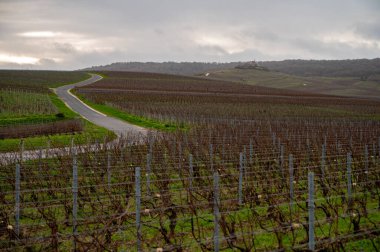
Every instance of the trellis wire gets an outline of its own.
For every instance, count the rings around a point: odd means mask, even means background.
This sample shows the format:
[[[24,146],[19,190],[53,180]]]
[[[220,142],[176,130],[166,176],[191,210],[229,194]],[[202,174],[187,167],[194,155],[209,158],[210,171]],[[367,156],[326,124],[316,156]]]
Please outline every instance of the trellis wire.
[[[351,170],[351,153],[347,154],[347,190],[348,198],[352,198],[352,191],[351,193],[352,188],[350,188],[352,183],[351,178],[352,177]],[[74,191],[75,191],[74,180],[78,181],[78,175],[77,173],[75,177],[74,166],[75,166],[77,161],[73,159],[73,198],[75,198]],[[245,170],[244,161],[244,157],[243,153],[239,153],[240,168],[239,173],[239,179],[240,177],[240,170]],[[212,168],[214,163],[214,162],[212,145],[210,145],[210,164]],[[216,181],[215,176],[216,174],[218,177],[217,182],[218,180],[218,186],[219,188],[219,175],[216,170],[213,174],[214,182],[215,186]],[[76,222],[77,218],[78,217],[74,218],[74,212],[75,204],[73,201],[73,228],[77,225],[74,225],[74,219]],[[294,163],[290,162],[292,159],[289,155],[289,169],[293,168],[293,164]],[[189,167],[192,167],[192,156],[190,153],[189,158]],[[215,203],[216,192],[219,194],[219,190],[217,192],[214,185],[214,207],[216,204]],[[314,201],[314,196],[313,199],[310,195],[310,191],[309,193],[309,211],[310,209],[311,203],[310,205],[311,199]],[[364,168],[368,175],[368,173],[371,169],[370,170],[368,166]],[[189,176],[189,181],[192,181],[192,177],[193,175]],[[292,177],[291,175],[294,171],[294,169],[291,173],[289,170],[289,176]],[[192,169],[188,171],[191,175],[193,173]],[[76,185],[76,192],[78,192],[78,185]],[[136,222],[137,220],[137,212],[141,212],[136,210]],[[309,216],[309,220],[311,220],[312,219],[310,213]],[[217,202],[219,202],[219,195],[216,201]],[[73,232],[74,237],[78,235]],[[310,178],[309,180],[309,189],[310,187]],[[167,181],[175,181],[173,180],[167,179],[169,180]],[[291,178],[289,182],[290,182],[293,182]],[[140,200],[141,198],[141,190],[140,192]],[[215,215],[215,207],[214,209],[214,217]],[[215,248],[219,248],[219,245],[215,247]],[[314,244],[319,242],[314,241]],[[240,195],[239,196],[239,198],[243,198]],[[218,214],[220,214],[219,209],[218,210]],[[109,167],[108,163],[106,167]],[[313,181],[314,179],[314,173],[313,175]],[[328,179],[328,176],[324,177]],[[182,178],[177,179],[180,180],[184,178]],[[240,180],[239,182],[239,186],[240,188]],[[239,193],[240,193],[240,189],[239,188]],[[371,164],[371,168],[373,168],[372,166]],[[290,185],[291,188],[292,183]],[[312,187],[314,188],[314,184]],[[136,201],[137,203],[137,199],[136,197]],[[312,205],[314,206],[314,202]],[[309,227],[311,226],[309,223]],[[216,244],[215,242],[214,240],[214,244]],[[375,149],[374,147],[371,148]],[[330,172],[329,175],[331,175]],[[109,153],[108,156],[109,158]],[[367,156],[368,158],[368,153]],[[76,179],[74,178],[77,177]],[[369,182],[371,181],[366,181]],[[293,190],[292,188],[291,191]],[[137,196],[137,191],[136,194]],[[219,224],[218,227],[219,229]],[[75,242],[75,237],[74,240]]]

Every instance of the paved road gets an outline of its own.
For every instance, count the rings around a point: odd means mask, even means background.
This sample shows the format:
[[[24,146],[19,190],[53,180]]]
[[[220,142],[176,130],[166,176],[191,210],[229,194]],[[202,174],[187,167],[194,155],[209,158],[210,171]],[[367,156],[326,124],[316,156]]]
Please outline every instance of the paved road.
[[[146,134],[147,130],[141,127],[133,125],[115,118],[109,117],[91,108],[79,100],[77,97],[70,93],[70,90],[76,87],[79,87],[91,84],[102,79],[102,77],[95,74],[91,74],[91,78],[84,81],[69,85],[59,87],[55,89],[58,96],[73,110],[89,121],[95,124],[103,127],[115,132],[119,136],[124,135],[128,132],[130,132]]]
[[[109,117],[89,107],[68,91],[76,87],[89,85],[103,78],[98,75],[92,74],[91,78],[84,81],[73,84],[60,87],[55,90],[58,96],[73,110],[88,120],[98,125],[113,131],[119,136],[125,135],[128,132],[139,133],[145,137],[147,134],[147,130],[145,129],[111,117]],[[0,165],[10,164],[21,160],[29,160],[41,158],[45,158],[57,155],[68,155],[72,152],[68,146],[64,148],[58,148],[24,151],[21,157],[19,152],[0,153]],[[81,146],[74,147],[77,153],[85,152],[88,148],[94,151],[98,150],[100,148],[104,148],[103,144],[98,145],[88,146],[85,148],[81,148]],[[109,143],[112,147],[113,142]]]

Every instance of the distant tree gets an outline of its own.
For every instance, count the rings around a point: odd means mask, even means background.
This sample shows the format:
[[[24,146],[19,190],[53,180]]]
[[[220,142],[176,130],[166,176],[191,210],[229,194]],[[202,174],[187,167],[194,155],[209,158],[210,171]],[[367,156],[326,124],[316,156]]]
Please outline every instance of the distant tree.
[[[196,75],[219,70],[235,68],[248,69],[255,68],[264,70],[268,69],[274,71],[303,76],[315,76],[338,77],[356,77],[362,80],[367,80],[371,76],[380,74],[380,58],[375,59],[337,60],[293,60],[273,61],[251,62],[233,62],[227,63],[207,62],[160,62],[118,62],[103,66],[95,66],[83,70],[104,71],[123,71],[144,72],[161,73],[181,75]]]

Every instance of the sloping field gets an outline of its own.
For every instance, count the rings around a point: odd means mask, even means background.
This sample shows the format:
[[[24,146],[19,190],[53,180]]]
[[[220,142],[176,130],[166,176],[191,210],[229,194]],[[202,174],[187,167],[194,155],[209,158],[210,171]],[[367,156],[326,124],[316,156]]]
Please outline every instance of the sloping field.
[[[212,118],[216,119],[220,118],[253,119],[275,117],[300,117],[342,118],[346,117],[374,119],[380,114],[380,103],[376,101],[369,101],[362,99],[338,97],[283,89],[279,89],[215,80],[207,80],[196,78],[155,74],[119,72],[106,72],[107,78],[88,86],[78,89],[78,93],[94,103],[103,104],[134,114],[159,120],[174,120],[180,122],[186,122],[189,118],[198,119]]]
[[[30,91],[48,93],[50,88],[77,82],[88,78],[88,74],[83,72],[63,71],[40,71],[18,70],[0,70],[0,89],[12,89]]]
[[[71,138],[80,138],[80,134],[75,134],[84,132],[92,134],[90,131],[94,131],[97,127],[89,124],[80,118],[63,103],[50,88],[77,82],[86,79],[89,75],[83,72],[55,71],[38,71],[16,70],[0,70],[0,151],[14,151],[19,149],[20,142],[20,138],[25,138],[25,149],[30,148],[33,146],[46,146],[48,140],[59,146],[70,144]],[[103,135],[105,130],[101,130]],[[94,136],[100,134],[94,133]]]
[[[206,78],[209,78],[219,80],[225,80],[253,85],[276,88],[282,88],[292,90],[309,92],[332,95],[350,96],[375,99],[379,99],[380,95],[380,79],[375,75],[365,80],[358,77],[307,77],[291,75],[278,72],[252,69],[227,69],[218,71],[210,72]]]
[[[150,132],[145,139],[131,133],[109,145],[81,146],[78,155],[71,148],[69,157],[65,154],[68,150],[49,154],[50,159],[22,163],[19,177],[16,166],[4,166],[0,172],[1,185],[2,229],[7,231],[0,233],[0,248],[27,248],[31,250],[134,251],[306,251],[312,242],[319,251],[375,251],[379,247],[380,199],[380,141],[379,102],[365,100],[278,90],[241,84],[164,75],[104,72],[105,77],[102,81],[76,90],[81,97],[107,111],[137,115],[155,122],[171,122],[187,126],[171,132]],[[17,185],[19,181],[22,190],[17,191]]]

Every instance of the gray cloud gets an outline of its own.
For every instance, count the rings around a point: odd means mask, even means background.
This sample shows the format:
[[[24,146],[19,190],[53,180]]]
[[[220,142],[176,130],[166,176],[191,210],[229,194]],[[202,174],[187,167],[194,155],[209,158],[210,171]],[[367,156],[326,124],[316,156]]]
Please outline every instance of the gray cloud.
[[[58,51],[59,51],[65,54],[72,54],[77,52],[77,51],[74,46],[70,43],[61,43],[55,42],[54,44],[54,48]]]
[[[229,52],[221,46],[215,45],[200,45],[199,48],[199,50],[203,51],[203,53],[211,55],[217,55],[221,56],[229,54]]]
[[[39,58],[38,64],[42,65],[43,66],[48,65],[52,65],[56,64],[56,61],[52,59],[45,58],[41,58],[40,60]]]
[[[355,32],[360,35],[364,37],[369,39],[380,40],[380,19],[373,22],[365,22],[359,23],[355,25]]]
[[[0,5],[0,62],[0,68],[27,67],[53,69],[77,69],[93,65],[104,64],[120,61],[230,61],[255,59],[260,60],[279,60],[287,58],[326,58],[330,59],[374,57],[380,57],[380,22],[377,17],[380,10],[379,0],[322,0],[314,1],[294,0],[278,1],[238,0],[234,1],[222,0],[193,1],[155,0],[114,0],[110,1],[92,0],[65,1],[55,0],[1,0]],[[34,65],[28,63],[16,64],[25,61],[25,57],[38,59]]]

